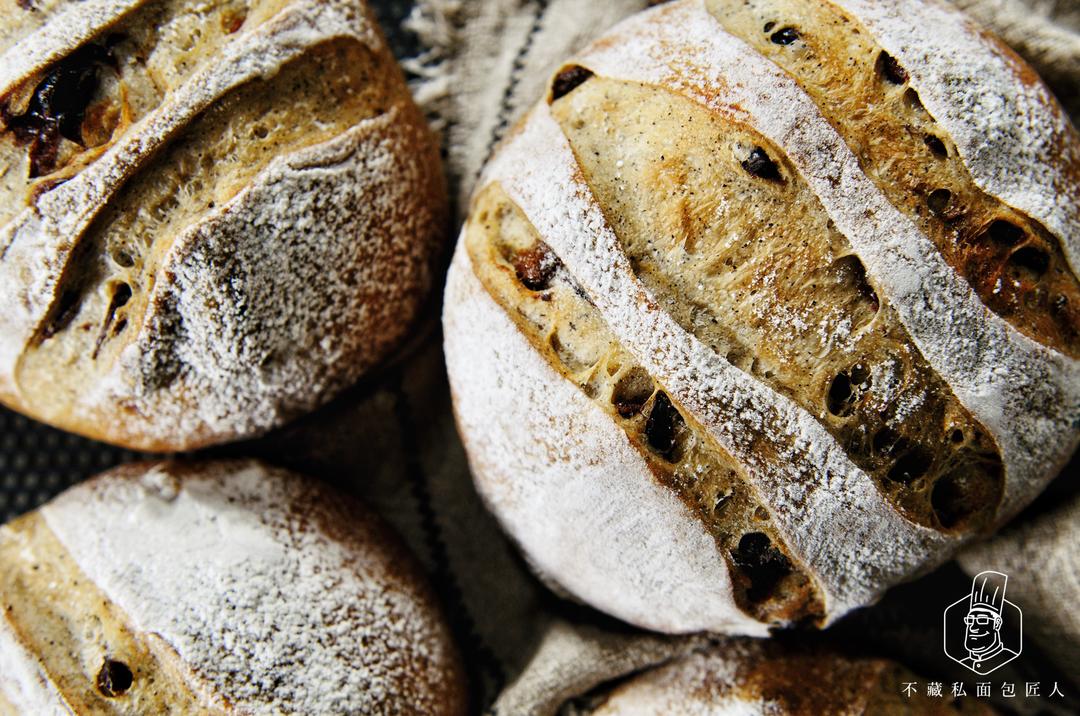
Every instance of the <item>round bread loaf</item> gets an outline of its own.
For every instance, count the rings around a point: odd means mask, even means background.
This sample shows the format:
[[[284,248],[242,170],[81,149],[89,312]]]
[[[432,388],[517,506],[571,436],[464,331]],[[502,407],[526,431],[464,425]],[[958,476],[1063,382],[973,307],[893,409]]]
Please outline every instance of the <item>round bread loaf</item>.
[[[706,630],[753,634],[796,623],[824,625],[946,558],[965,540],[996,528],[1038,494],[1077,446],[1080,412],[1080,138],[1051,95],[1016,55],[946,4],[935,0],[682,0],[660,6],[626,21],[555,73],[547,97],[510,133],[481,178],[450,272],[444,312],[446,353],[457,418],[480,493],[537,570],[575,597],[631,623],[666,632]]]
[[[252,462],[226,462],[192,466],[164,464],[123,467],[73,488],[41,508],[0,528],[0,588],[5,612],[0,623],[0,711],[7,713],[105,713],[128,714],[201,713],[370,713],[465,714],[463,677],[448,632],[416,565],[393,534],[367,510],[314,482]]]
[[[364,0],[161,0],[88,0],[76,3],[11,1],[0,22],[0,401],[28,415],[74,432],[144,450],[181,450],[258,434],[322,403],[382,358],[402,339],[430,288],[433,259],[445,234],[446,198],[436,145]]]
[[[981,702],[965,697],[953,698],[946,689],[940,698],[926,695],[926,682],[896,663],[877,659],[848,658],[828,651],[787,647],[768,642],[739,641],[722,643],[688,655],[635,676],[564,707],[560,716],[641,716],[677,714],[700,716],[819,716],[823,714],[867,714],[899,716],[967,714],[988,716],[996,711]],[[915,683],[918,690],[907,696],[904,690],[905,683]]]

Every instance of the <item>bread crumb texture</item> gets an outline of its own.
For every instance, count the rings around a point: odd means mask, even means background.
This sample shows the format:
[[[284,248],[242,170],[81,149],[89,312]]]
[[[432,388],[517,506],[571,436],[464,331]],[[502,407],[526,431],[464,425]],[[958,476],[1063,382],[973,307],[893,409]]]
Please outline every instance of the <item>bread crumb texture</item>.
[[[12,677],[2,680],[5,697],[31,712],[51,712],[59,707],[105,713],[464,713],[464,690],[457,657],[433,599],[413,563],[395,537],[365,509],[312,482],[251,462],[187,466],[168,464],[125,467],[70,490],[40,510],[0,529],[0,564],[5,613],[3,639]]]
[[[703,527],[730,572],[729,607],[709,629],[742,631],[745,616],[763,625],[827,624],[850,609],[875,601],[888,586],[945,560],[964,541],[993,530],[1039,493],[1076,448],[1080,423],[1080,288],[1075,271],[1080,229],[1080,191],[1080,138],[1044,86],[1014,54],[954,10],[921,0],[896,3],[681,0],[628,19],[555,73],[547,97],[511,132],[484,172],[451,271],[445,311],[447,359],[459,422],[479,488],[533,562],[566,587],[569,565],[545,557],[560,553],[575,525],[594,534],[574,563],[592,576],[573,581],[592,595],[626,578],[617,572],[660,561],[644,552],[670,549],[668,563],[682,558],[673,523],[691,520]],[[628,443],[643,469],[610,468],[610,490],[646,479],[677,495],[685,510],[667,512],[642,534],[633,515],[590,515],[600,504],[573,505],[537,487],[536,470],[579,470],[567,457],[579,442],[591,442],[593,459],[602,466]],[[536,353],[619,429],[614,433],[568,436],[562,423],[531,418],[555,410],[546,397],[485,407],[505,386],[499,365],[519,358],[505,347],[511,333],[523,335]],[[685,632],[702,626],[672,604],[677,577],[661,568],[591,603],[633,623]],[[478,302],[454,286],[477,282],[510,320],[469,323]],[[514,451],[531,453],[518,470],[492,465]],[[495,429],[511,444],[498,447],[479,433]],[[537,387],[549,378],[539,369],[530,378]],[[629,507],[648,515],[653,502]]]
[[[432,262],[445,220],[445,199],[436,146],[362,0],[214,0],[208,3],[89,1],[75,5],[15,10],[1,23],[8,34],[0,90],[0,284],[6,306],[0,350],[0,400],[39,419],[105,440],[145,449],[176,450],[258,434],[316,406],[382,359],[402,337],[431,283]]]

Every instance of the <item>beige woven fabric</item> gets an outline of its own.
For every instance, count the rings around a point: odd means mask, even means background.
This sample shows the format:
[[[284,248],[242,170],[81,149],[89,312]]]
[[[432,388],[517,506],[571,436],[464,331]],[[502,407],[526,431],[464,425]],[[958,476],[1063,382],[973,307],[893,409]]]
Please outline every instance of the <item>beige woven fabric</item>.
[[[533,578],[472,490],[463,450],[454,431],[442,372],[437,332],[433,334],[373,392],[360,401],[344,401],[294,429],[287,439],[276,439],[273,452],[284,457],[298,442],[305,445],[306,459],[279,459],[332,472],[339,466],[349,466],[343,478],[356,486],[404,535],[432,571],[470,665],[479,707],[487,707],[501,690],[491,713],[506,716],[552,715],[569,700],[599,684],[662,662],[702,644],[701,638],[671,638],[635,633],[587,611],[567,608]],[[405,65],[416,77],[414,92],[444,135],[444,145],[460,223],[474,182],[496,143],[519,116],[542,95],[544,82],[564,58],[619,20],[653,3],[641,0],[420,0],[409,22],[428,51]],[[1076,0],[954,0],[1000,33],[1044,74],[1073,113],[1080,111],[1080,3]],[[1030,550],[1039,551],[1039,543],[1066,544],[1078,518],[1075,509],[1048,528],[1016,533],[1007,544],[1026,539]],[[1039,583],[1027,614],[1054,609],[1053,595]],[[354,440],[362,433],[386,448],[373,456],[369,441]],[[1028,574],[1023,559],[1016,560],[1015,575]],[[1074,679],[1077,653],[1059,653],[1072,661]],[[938,651],[936,641],[924,649]],[[1068,569],[1066,560],[1053,563]]]
[[[419,0],[410,24],[431,51],[414,62],[406,62],[406,68],[425,79],[416,84],[416,95],[422,106],[428,108],[445,127],[444,137],[450,178],[460,207],[465,207],[473,185],[494,146],[512,124],[543,94],[543,85],[559,62],[620,20],[652,4],[646,0]]]
[[[588,692],[597,685],[638,671],[649,666],[659,664],[707,644],[709,639],[703,637],[667,638],[654,635],[608,630],[584,624],[573,624],[556,619],[546,630],[534,656],[527,668],[509,689],[503,692],[490,713],[495,716],[554,714],[564,704]]]
[[[1049,514],[1007,530],[989,543],[973,547],[961,554],[958,560],[965,571],[973,575],[990,568],[1020,577],[1010,580],[1008,587],[1009,599],[1020,605],[1024,611],[1025,635],[1035,640],[1061,667],[1074,682],[1080,683],[1080,613],[1075,606],[1080,603],[1080,496]]]

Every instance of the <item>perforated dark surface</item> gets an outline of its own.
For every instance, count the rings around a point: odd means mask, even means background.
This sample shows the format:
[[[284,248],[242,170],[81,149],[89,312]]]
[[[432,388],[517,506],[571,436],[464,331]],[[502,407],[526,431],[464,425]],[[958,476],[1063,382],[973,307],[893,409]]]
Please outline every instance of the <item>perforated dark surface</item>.
[[[52,428],[0,407],[0,523],[38,506],[73,484],[120,463],[147,457],[143,455],[72,435]],[[415,36],[400,26],[409,13],[413,3],[408,0],[373,0],[372,5],[383,27],[392,48],[399,58],[417,54],[418,46]]]
[[[135,453],[81,438],[41,424],[5,409],[0,409],[0,520],[5,521],[39,505],[72,484],[114,465],[134,459]]]

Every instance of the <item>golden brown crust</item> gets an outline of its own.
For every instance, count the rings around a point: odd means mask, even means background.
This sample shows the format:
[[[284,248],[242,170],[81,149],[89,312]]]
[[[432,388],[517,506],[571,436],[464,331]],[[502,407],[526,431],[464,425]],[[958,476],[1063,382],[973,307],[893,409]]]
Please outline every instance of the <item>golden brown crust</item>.
[[[1074,358],[1080,357],[1080,282],[1071,270],[1059,240],[1037,221],[978,188],[948,134],[923,107],[917,84],[901,64],[880,47],[863,24],[827,1],[803,3],[780,0],[756,0],[747,3],[712,0],[707,5],[723,26],[791,74],[810,95],[860,159],[862,167],[882,192],[932,239],[947,262],[970,283],[984,303],[1026,335]],[[1041,83],[1034,71],[988,32],[985,40],[1012,60],[1018,83],[1029,85]],[[776,41],[783,32],[790,33],[791,42]]]
[[[221,0],[194,9],[182,2],[147,5],[116,22],[102,25],[87,43],[7,91],[1,143],[20,163],[8,176],[30,178],[7,188],[0,206],[10,210],[0,237],[0,269],[17,308],[5,315],[5,339],[0,345],[0,400],[39,419],[107,441],[153,451],[187,449],[258,434],[316,406],[378,362],[402,339],[427,292],[446,218],[445,193],[436,144],[367,8],[358,0],[268,0],[250,5]],[[39,119],[46,85],[73,81],[81,77],[92,90],[59,135],[46,117],[51,145],[43,144]],[[19,209],[23,193],[42,219]],[[184,35],[193,38],[191,48],[176,45]]]
[[[176,673],[175,654],[151,634],[139,634],[130,621],[77,566],[38,513],[29,513],[0,529],[0,591],[6,624],[25,650],[37,657],[67,707],[76,713],[114,713],[118,714],[179,713],[200,710],[216,711],[198,697]]]
[[[18,649],[5,649],[6,667],[15,673],[0,680],[0,691],[30,711],[64,706],[78,713],[400,712],[455,715],[463,714],[467,697],[458,658],[434,597],[414,560],[397,537],[363,506],[319,484],[252,462],[130,464],[79,486],[0,531],[0,592]],[[33,673],[44,674],[40,689],[19,688],[34,683]]]

